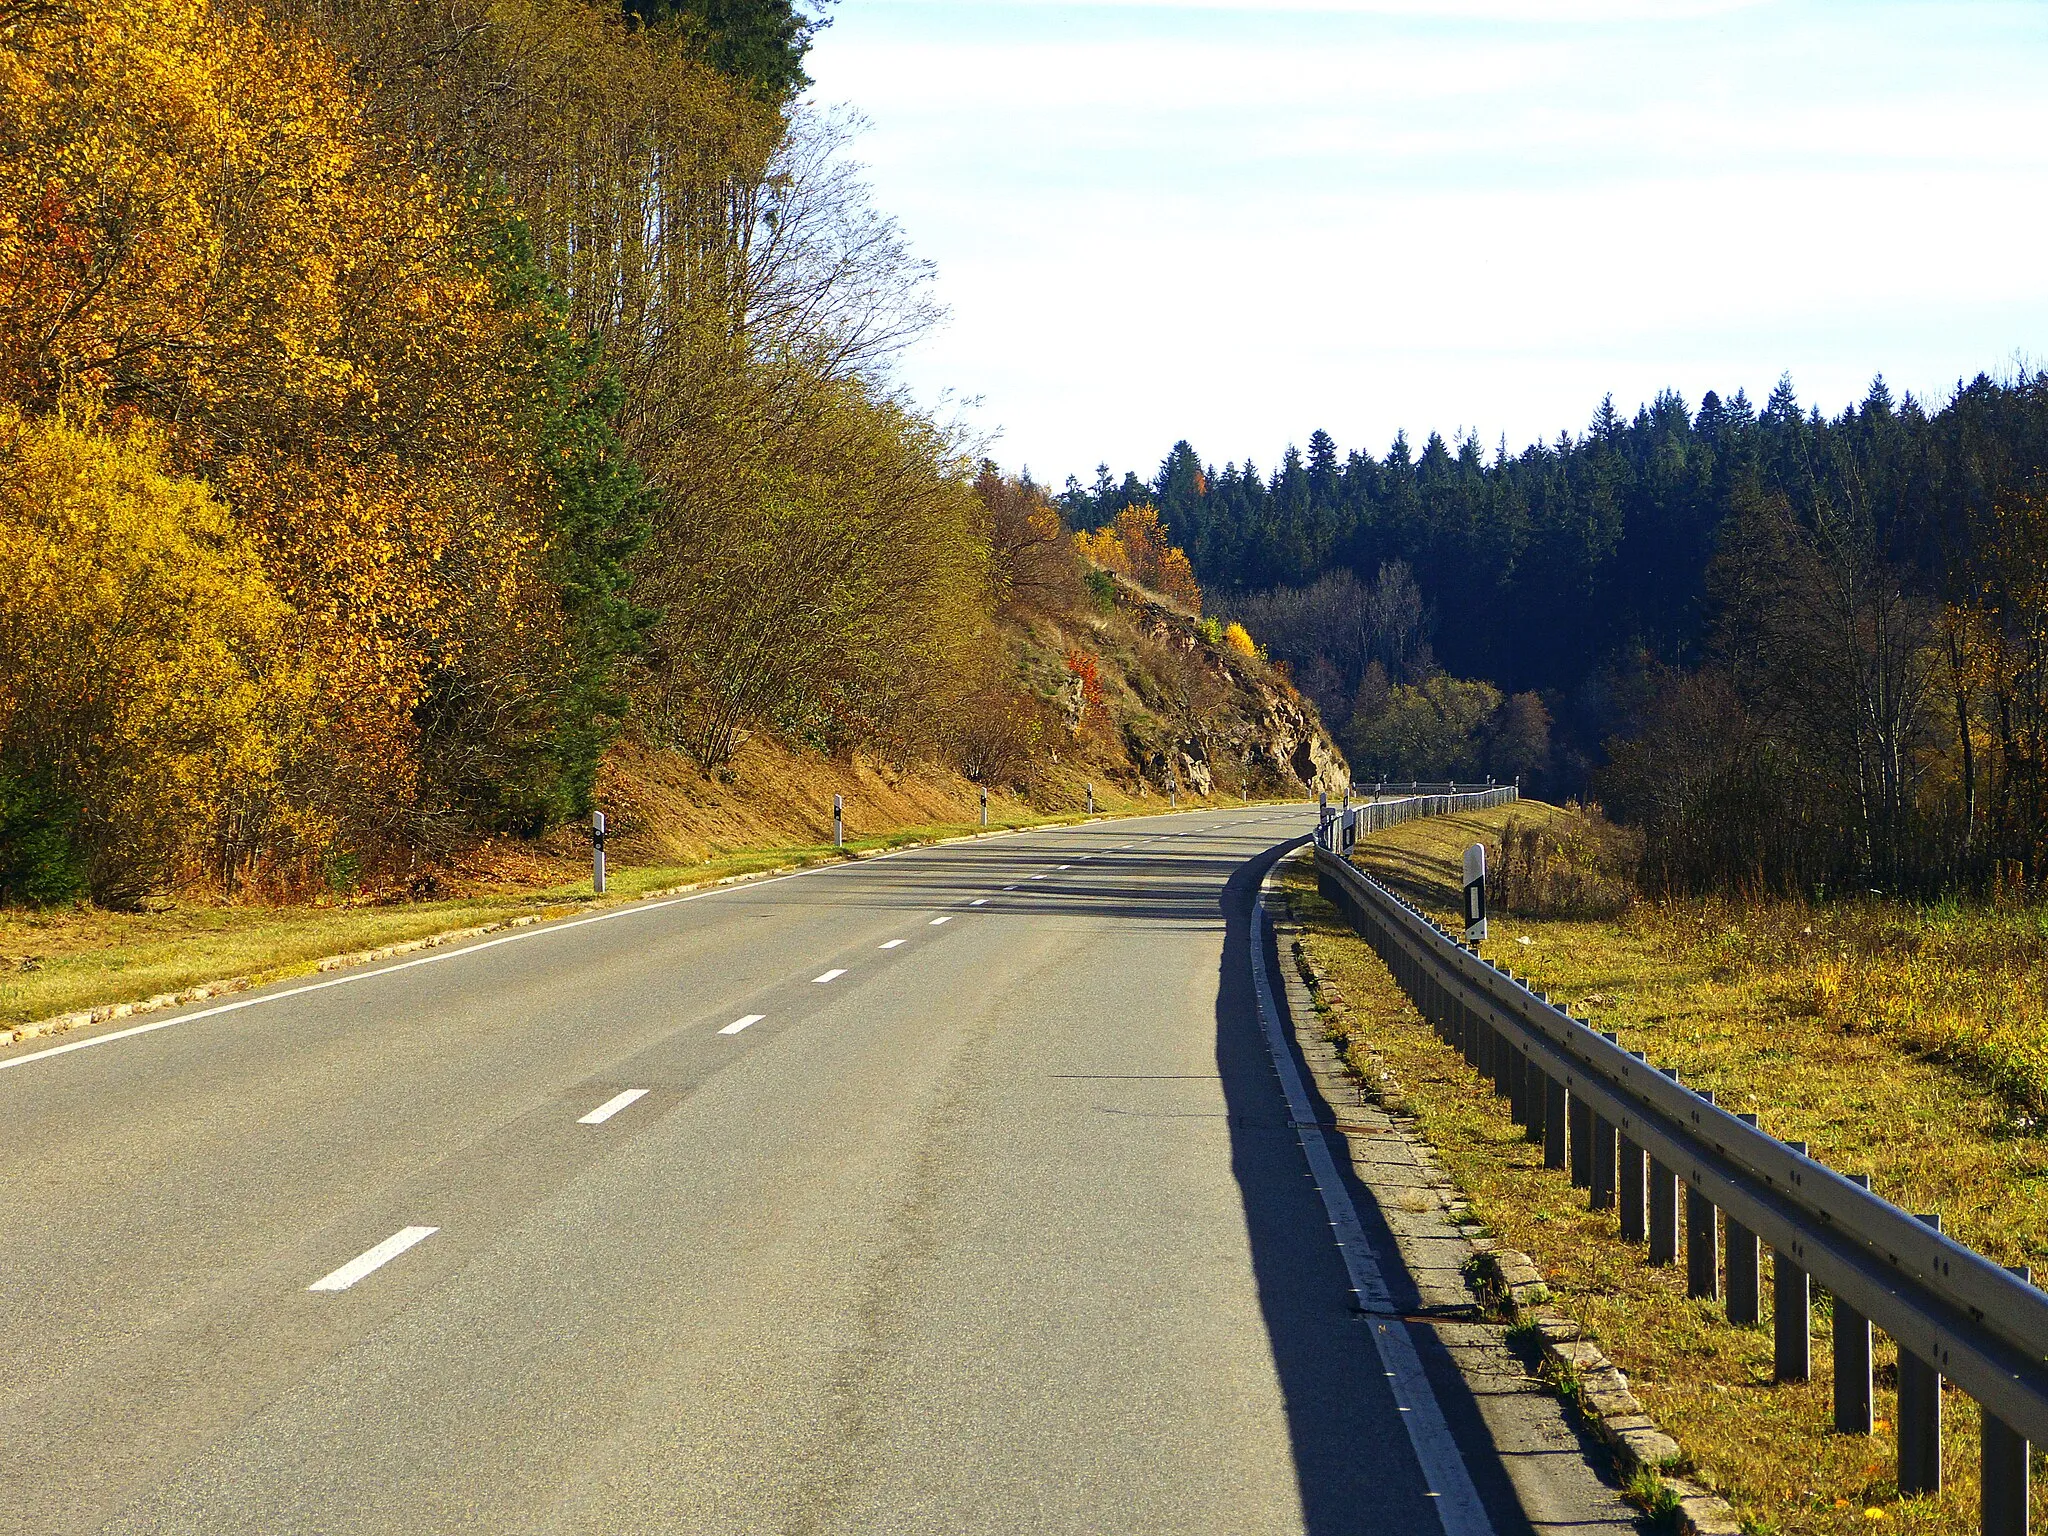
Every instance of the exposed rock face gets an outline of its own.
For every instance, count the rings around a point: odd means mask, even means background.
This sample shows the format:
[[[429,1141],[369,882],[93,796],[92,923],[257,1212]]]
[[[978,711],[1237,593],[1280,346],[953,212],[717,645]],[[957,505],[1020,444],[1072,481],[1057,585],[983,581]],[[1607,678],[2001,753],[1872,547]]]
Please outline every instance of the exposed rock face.
[[[1223,687],[1200,738],[1160,743],[1138,757],[1144,780],[1161,793],[1174,786],[1206,796],[1218,791],[1233,792],[1247,775],[1254,789],[1265,792],[1296,784],[1307,792],[1341,796],[1349,785],[1351,772],[1312,704],[1279,677],[1223,648],[1200,640],[1189,618],[1153,604],[1127,589],[1119,597],[1132,610],[1136,627],[1153,641],[1203,663]]]

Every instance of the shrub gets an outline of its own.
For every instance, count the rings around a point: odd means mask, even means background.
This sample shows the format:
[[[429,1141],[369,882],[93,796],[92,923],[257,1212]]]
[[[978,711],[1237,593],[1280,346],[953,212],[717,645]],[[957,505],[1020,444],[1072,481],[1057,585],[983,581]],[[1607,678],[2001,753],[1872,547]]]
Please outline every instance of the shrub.
[[[252,550],[205,487],[165,471],[160,440],[144,428],[112,433],[89,415],[30,420],[0,406],[0,638],[0,885],[9,897],[44,902],[74,897],[82,886],[102,902],[127,903],[173,878],[181,862],[225,838],[244,808],[276,787],[281,741],[303,706],[306,686],[282,640],[288,615]]]
[[[1499,844],[1488,851],[1490,900],[1499,913],[1532,918],[1595,919],[1618,915],[1634,898],[1631,874],[1640,853],[1636,835],[1611,824],[1597,806],[1581,808],[1533,825],[1512,815],[1504,825]]]

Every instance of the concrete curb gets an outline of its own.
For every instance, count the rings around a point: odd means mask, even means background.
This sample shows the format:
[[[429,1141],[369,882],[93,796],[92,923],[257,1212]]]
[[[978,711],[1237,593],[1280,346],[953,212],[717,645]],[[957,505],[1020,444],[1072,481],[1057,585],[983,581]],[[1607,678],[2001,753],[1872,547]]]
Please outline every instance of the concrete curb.
[[[1629,1389],[1627,1377],[1590,1341],[1582,1338],[1578,1323],[1548,1307],[1553,1293],[1528,1255],[1498,1246],[1481,1224],[1463,1218],[1469,1211],[1461,1211],[1460,1230],[1473,1250],[1467,1274],[1475,1292],[1494,1310],[1539,1338],[1545,1373],[1554,1391],[1569,1404],[1585,1429],[1610,1448],[1621,1476],[1632,1484],[1645,1475],[1657,1478],[1675,1511],[1676,1528],[1690,1536],[1741,1536],[1743,1527],[1732,1506],[1712,1491],[1670,1470],[1687,1464],[1682,1446],[1656,1426]],[[1318,1008],[1327,1012],[1349,1010],[1344,994],[1319,971],[1298,936],[1291,943],[1292,956]],[[1391,1073],[1381,1071],[1378,1082],[1359,1081],[1362,1090],[1391,1113],[1406,1113],[1406,1097]],[[1418,1131],[1408,1133],[1426,1147]]]

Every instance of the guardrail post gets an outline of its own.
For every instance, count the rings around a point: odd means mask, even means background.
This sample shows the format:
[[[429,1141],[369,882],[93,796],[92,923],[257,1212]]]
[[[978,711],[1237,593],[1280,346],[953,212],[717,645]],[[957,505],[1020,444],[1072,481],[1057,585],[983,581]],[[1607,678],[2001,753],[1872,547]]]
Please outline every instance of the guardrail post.
[[[1544,1168],[1561,1170],[1567,1167],[1567,1145],[1568,1095],[1564,1084],[1544,1071],[1542,1075]]]
[[[1596,1210],[1614,1209],[1617,1202],[1617,1133],[1614,1125],[1596,1114],[1593,1118],[1593,1153],[1589,1208]]]
[[[1648,1262],[1654,1266],[1674,1264],[1679,1256],[1678,1175],[1652,1156],[1649,1160],[1648,1191],[1649,1230],[1648,1235]],[[1674,1082],[1681,1080],[1677,1068],[1665,1068],[1663,1073]]]
[[[2018,1432],[1986,1411],[1982,1417],[1980,1441],[1980,1529],[1983,1536],[2028,1536],[2030,1515],[2030,1459],[2028,1441]],[[2032,1271],[2026,1266],[2008,1266],[2008,1272],[2030,1284]]]
[[[1591,1108],[1580,1095],[1570,1094],[1568,1107],[1570,1181],[1573,1187],[1591,1190],[1594,1180],[1593,1114]]]
[[[1720,1248],[1717,1210],[1708,1199],[1688,1183],[1686,1187],[1687,1259],[1688,1296],[1701,1299],[1718,1299],[1720,1295]]]
[[[1643,1242],[1647,1235],[1646,1208],[1647,1191],[1645,1151],[1624,1134],[1618,1137],[1617,1176],[1617,1202],[1620,1236],[1624,1241]]]
[[[1873,1432],[1872,1326],[1867,1318],[1835,1296],[1833,1300],[1833,1394],[1834,1426],[1837,1433],[1867,1435]],[[1864,1188],[1870,1187],[1868,1175],[1852,1174],[1845,1177]]]
[[[1803,1382],[1811,1378],[1811,1284],[1809,1276],[1786,1252],[1774,1250],[1773,1273],[1773,1338],[1774,1380],[1780,1383]],[[1805,1142],[1786,1143],[1789,1149],[1803,1157],[1807,1151]]]
[[[1760,1243],[1756,1234],[1729,1215],[1724,1218],[1726,1289],[1726,1313],[1729,1321],[1738,1326],[1756,1326],[1761,1318],[1760,1299],[1761,1284],[1760,1261]],[[1759,1124],[1755,1113],[1742,1113],[1737,1118],[1752,1126]]]
[[[1679,1253],[1678,1176],[1652,1156],[1649,1160],[1648,1197],[1649,1224],[1648,1239],[1648,1262],[1655,1267],[1676,1263]]]
[[[1685,1194],[1687,1235],[1687,1284],[1689,1296],[1702,1299],[1720,1299],[1720,1238],[1716,1207],[1688,1181]],[[1714,1101],[1712,1092],[1701,1092],[1700,1097],[1710,1104]]]
[[[1899,1341],[1897,1406],[1898,1484],[1902,1498],[1939,1492],[1942,1482],[1940,1444],[1942,1423],[1941,1378],[1935,1366],[1919,1357]],[[1940,1216],[1922,1213],[1918,1218],[1939,1232]]]

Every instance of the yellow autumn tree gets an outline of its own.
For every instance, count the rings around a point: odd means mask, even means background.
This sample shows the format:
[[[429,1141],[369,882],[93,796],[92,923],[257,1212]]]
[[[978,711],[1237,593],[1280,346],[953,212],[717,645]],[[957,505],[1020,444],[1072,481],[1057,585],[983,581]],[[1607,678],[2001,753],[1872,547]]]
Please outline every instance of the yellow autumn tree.
[[[1266,660],[1266,654],[1240,622],[1232,621],[1223,629],[1222,642],[1225,647],[1250,660]]]
[[[204,478],[224,499],[286,606],[288,643],[309,659],[322,729],[306,738],[289,778],[307,797],[300,809],[338,823],[355,844],[416,842],[436,807],[422,779],[480,749],[471,737],[529,717],[547,685],[553,607],[537,592],[543,521],[521,379],[507,361],[507,338],[516,322],[469,253],[460,206],[373,130],[333,52],[309,34],[231,15],[202,0],[109,0],[105,5],[30,7],[0,29],[0,394],[36,414],[81,397],[163,422],[168,465]],[[444,739],[423,751],[422,721],[439,722]]]
[[[1185,552],[1173,544],[1156,508],[1142,502],[1122,509],[1112,524],[1097,531],[1076,533],[1076,544],[1082,554],[1096,565],[1114,571],[1156,592],[1193,613],[1200,614],[1202,601],[1200,588]]]
[[[91,414],[60,410],[36,421],[0,404],[0,811],[10,833],[0,854],[0,894],[48,900],[89,892],[103,901],[124,902],[161,886],[234,841],[241,818],[280,794],[287,750],[304,723],[309,679],[285,642],[291,616],[224,507],[203,485],[168,471],[161,434],[141,425],[113,431]]]

